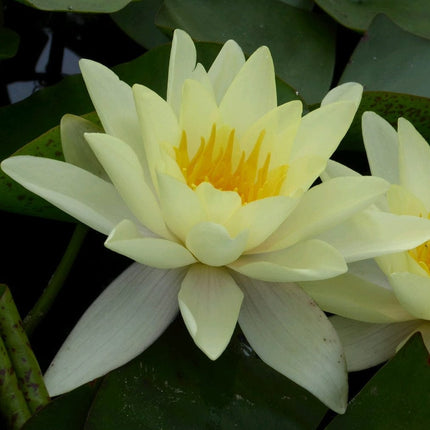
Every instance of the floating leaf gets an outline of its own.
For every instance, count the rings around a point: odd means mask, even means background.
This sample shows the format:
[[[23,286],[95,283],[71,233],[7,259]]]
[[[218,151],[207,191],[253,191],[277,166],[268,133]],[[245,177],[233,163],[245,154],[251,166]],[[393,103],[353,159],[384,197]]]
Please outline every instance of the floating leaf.
[[[16,53],[18,49],[19,41],[19,37],[17,33],[10,29],[5,27],[0,27],[0,60],[13,57]]]
[[[350,403],[345,415],[336,417],[326,430],[360,430],[364,428],[368,430],[384,430],[427,429],[430,421],[430,373],[429,354],[422,341],[421,335],[416,334],[408,342],[386,365],[382,367],[363,389]]]
[[[133,0],[25,0],[31,5],[39,9],[53,11],[83,12],[111,13],[121,9]]]
[[[430,97],[430,87],[428,83],[430,72],[430,40],[416,36],[403,30],[393,23],[385,15],[378,15],[371,24],[368,31],[360,41],[351,58],[350,62],[345,69],[340,81],[343,82],[354,81],[362,83],[367,91],[388,91]]]
[[[374,17],[378,14],[382,13],[386,15],[398,25],[408,31],[417,35],[430,38],[430,28],[429,24],[430,16],[430,2],[427,0],[416,0],[412,1],[398,0],[368,0],[364,1],[358,0],[314,0],[317,4],[337,21],[344,26],[359,31],[365,31],[369,26]]]
[[[234,1],[226,0],[165,0],[156,20],[156,24],[170,32],[177,27],[187,31],[195,40],[213,41],[222,43],[229,39],[235,39],[246,53],[250,54],[261,45],[267,45],[271,51],[278,76],[298,90],[298,91],[308,103],[319,103],[328,90],[331,83],[334,65],[334,28],[333,23],[316,14],[290,6],[276,0],[238,0]]]

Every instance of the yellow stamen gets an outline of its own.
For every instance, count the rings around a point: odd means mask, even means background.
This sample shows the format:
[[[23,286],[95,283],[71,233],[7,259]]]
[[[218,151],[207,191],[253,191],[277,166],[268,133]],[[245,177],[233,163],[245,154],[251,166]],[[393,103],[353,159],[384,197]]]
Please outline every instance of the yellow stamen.
[[[430,275],[430,241],[427,241],[413,249],[408,251],[409,255]],[[430,214],[426,217],[430,219]],[[419,215],[422,217],[422,214]]]
[[[227,142],[217,140],[216,126],[214,124],[207,142],[202,136],[200,146],[190,161],[188,150],[187,135],[183,130],[179,146],[175,148],[176,160],[189,186],[194,189],[202,182],[209,182],[216,188],[220,190],[235,191],[240,195],[243,204],[267,197],[278,195],[286,177],[288,166],[283,165],[270,170],[271,153],[266,155],[263,165],[259,165],[260,152],[265,135],[265,130],[261,131],[248,157],[243,150],[235,170],[233,170],[233,151],[235,143],[235,132],[233,128],[228,135]]]

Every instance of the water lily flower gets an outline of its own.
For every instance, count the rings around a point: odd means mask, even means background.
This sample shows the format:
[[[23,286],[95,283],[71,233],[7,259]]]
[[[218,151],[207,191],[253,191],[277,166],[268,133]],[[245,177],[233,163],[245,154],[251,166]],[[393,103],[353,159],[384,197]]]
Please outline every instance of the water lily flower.
[[[131,88],[106,67],[89,60],[81,60],[80,65],[85,83],[104,129],[67,114],[61,124],[62,143],[66,162],[27,156],[11,157],[2,163],[3,170],[22,185],[106,236],[105,246],[136,261],[107,288],[82,317],[58,353],[44,377],[51,396],[61,394],[104,374],[137,356],[159,337],[179,311],[196,345],[213,361],[226,349],[237,321],[250,344],[263,361],[308,390],[335,411],[345,411],[347,396],[347,375],[340,342],[327,317],[295,282],[329,278],[345,272],[347,268],[343,255],[334,247],[317,236],[367,207],[387,190],[389,184],[383,179],[368,177],[337,178],[310,188],[318,177],[349,127],[361,98],[362,88],[359,84],[347,83],[331,90],[317,109],[302,117],[301,101],[293,101],[277,106],[274,68],[269,50],[265,47],[258,48],[247,61],[235,41],[226,42],[208,72],[196,60],[196,51],[192,40],[185,32],[177,30],[174,34],[170,59],[166,100],[145,86],[136,84]]]
[[[378,201],[376,207],[366,210],[358,216],[373,222],[375,216],[385,218],[385,229],[393,229],[393,237],[397,236],[392,223],[399,220],[409,224],[404,243],[400,239],[398,249],[387,247],[379,257],[350,264],[348,273],[327,281],[307,282],[300,284],[324,310],[339,314],[331,319],[338,332],[344,346],[349,371],[361,370],[378,364],[392,357],[414,333],[420,332],[430,353],[430,192],[428,186],[430,182],[430,146],[408,120],[399,117],[397,133],[383,118],[372,112],[367,112],[362,116],[363,136],[370,167],[373,175],[384,178],[392,184],[385,198]],[[356,175],[356,173],[337,163],[330,161],[326,177],[335,177],[339,175]],[[380,234],[383,227],[375,225],[370,231]],[[353,223],[360,221],[356,218],[349,221],[349,227],[354,228]],[[407,239],[411,240],[409,246],[402,250],[403,244],[407,244]]]

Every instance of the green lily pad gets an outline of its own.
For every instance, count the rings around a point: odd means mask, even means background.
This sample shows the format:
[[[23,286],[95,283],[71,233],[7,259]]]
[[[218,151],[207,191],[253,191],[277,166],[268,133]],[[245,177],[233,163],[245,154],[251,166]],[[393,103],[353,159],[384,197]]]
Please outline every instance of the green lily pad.
[[[8,28],[4,27],[0,27],[0,60],[13,57],[16,53],[18,49],[19,43],[19,35],[14,31]]]
[[[430,422],[430,375],[429,354],[422,341],[421,335],[416,334],[408,342],[367,384],[357,396],[350,402],[346,414],[336,417],[326,430],[363,430],[382,430],[427,429]]]
[[[276,0],[238,0],[234,1],[226,0],[165,0],[156,19],[156,24],[170,33],[175,28],[184,28],[195,40],[223,42],[229,39],[235,39],[243,49],[246,54],[250,54],[261,45],[267,45],[271,51],[278,76],[297,90],[308,103],[319,103],[330,87],[334,66],[335,31],[333,23],[322,16],[297,8]]]
[[[116,12],[124,7],[133,0],[26,0],[27,3],[39,9],[53,11],[82,12],[107,13]]]
[[[126,365],[103,378],[94,395],[84,426],[67,426],[68,417],[63,415],[63,422],[47,414],[48,409],[55,407],[56,400],[26,425],[24,430],[35,430],[48,428],[89,430],[156,429],[239,429],[284,428],[302,430],[315,429],[328,409],[307,392],[263,363],[241,338],[237,332],[228,348],[218,360],[212,362],[195,346],[182,322],[178,319],[148,350]],[[64,404],[80,401],[74,395],[75,391],[60,398]]]
[[[389,122],[397,130],[397,121],[399,117],[405,118],[411,122],[423,136],[426,140],[430,142],[430,123],[428,119],[430,118],[430,98],[422,97],[406,94],[395,93],[379,91],[364,91],[362,100],[353,122],[347,134],[343,140],[339,148],[340,150],[357,151],[364,151],[364,147],[362,137],[361,120],[362,114],[366,111],[372,111],[377,113]]]
[[[141,1],[131,3],[121,10],[111,15],[112,18],[117,25],[132,39],[147,49],[150,49],[170,41],[168,37],[157,28],[154,23],[156,15],[164,0],[143,0]]]
[[[430,16],[430,3],[426,0],[416,0],[412,1],[396,0],[368,0],[364,1],[356,0],[314,0],[317,4],[343,26],[359,31],[365,31],[369,26],[374,17],[378,14],[382,13],[386,15],[397,24],[404,29],[419,36],[430,38],[430,28],[429,24]]]
[[[407,32],[396,25],[383,15],[378,15],[371,24],[368,31],[358,44],[340,80],[342,82],[352,81],[361,82],[367,91],[388,91],[430,97],[430,87],[428,83],[430,72],[430,40],[419,37]]]

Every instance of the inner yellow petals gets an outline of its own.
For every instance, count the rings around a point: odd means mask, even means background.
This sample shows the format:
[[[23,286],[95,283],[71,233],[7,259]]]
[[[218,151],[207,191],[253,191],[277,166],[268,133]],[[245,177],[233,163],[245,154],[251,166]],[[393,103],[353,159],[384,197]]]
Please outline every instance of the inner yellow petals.
[[[430,275],[430,241],[427,241],[413,249],[408,251],[409,255]],[[426,217],[430,219],[430,214]],[[421,213],[419,217],[422,217]]]
[[[175,147],[176,160],[188,185],[193,189],[203,182],[209,182],[216,188],[220,190],[237,192],[240,196],[243,204],[256,200],[272,196],[278,196],[287,174],[288,165],[282,165],[270,170],[271,152],[267,154],[263,163],[259,162],[261,146],[265,136],[265,130],[261,131],[251,151],[247,158],[244,150],[242,150],[239,162],[234,165],[233,156],[235,141],[235,129],[231,130],[224,141],[217,140],[216,127],[214,124],[208,139],[202,137],[200,145],[194,156],[190,159],[188,151],[187,134],[183,131],[179,147]]]

